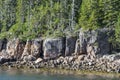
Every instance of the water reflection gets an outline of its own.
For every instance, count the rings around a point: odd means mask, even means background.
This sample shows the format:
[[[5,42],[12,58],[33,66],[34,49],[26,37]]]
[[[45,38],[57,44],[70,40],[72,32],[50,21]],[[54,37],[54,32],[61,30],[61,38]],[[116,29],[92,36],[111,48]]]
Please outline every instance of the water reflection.
[[[0,80],[120,80],[119,77],[120,79],[120,77],[115,75],[116,74],[104,74],[100,75],[95,73],[94,74],[92,73],[86,74],[82,72],[78,74],[74,73],[76,72],[71,71],[67,72],[68,71],[61,71],[55,70],[52,72],[48,70],[32,69],[26,69],[28,70],[22,69],[21,70],[15,69],[6,69],[0,68]]]

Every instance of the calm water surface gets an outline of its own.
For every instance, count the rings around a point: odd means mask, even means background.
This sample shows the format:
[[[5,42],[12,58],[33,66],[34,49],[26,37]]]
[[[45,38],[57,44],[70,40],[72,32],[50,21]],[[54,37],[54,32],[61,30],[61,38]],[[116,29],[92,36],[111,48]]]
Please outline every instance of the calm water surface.
[[[24,70],[10,69],[1,69],[0,67],[0,80],[120,80],[120,77],[115,75],[107,75],[109,74],[101,75],[96,75],[95,73],[93,74],[77,74],[77,75],[73,73],[67,73],[69,74],[62,73],[60,72],[59,74],[59,70],[57,73],[53,73],[46,71],[32,70]]]

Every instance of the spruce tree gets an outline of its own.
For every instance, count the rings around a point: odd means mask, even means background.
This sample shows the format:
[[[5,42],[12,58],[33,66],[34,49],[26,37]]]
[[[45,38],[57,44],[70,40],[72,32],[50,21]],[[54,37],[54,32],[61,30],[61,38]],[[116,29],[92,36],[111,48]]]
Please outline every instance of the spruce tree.
[[[115,31],[116,41],[120,43],[120,14],[119,14],[117,22],[115,27]]]
[[[99,15],[98,11],[99,13],[99,8],[98,4],[99,4],[98,0],[83,0],[82,3],[80,10],[80,17],[79,22],[79,26],[85,29],[95,29],[99,27],[98,20],[99,16],[97,15]]]

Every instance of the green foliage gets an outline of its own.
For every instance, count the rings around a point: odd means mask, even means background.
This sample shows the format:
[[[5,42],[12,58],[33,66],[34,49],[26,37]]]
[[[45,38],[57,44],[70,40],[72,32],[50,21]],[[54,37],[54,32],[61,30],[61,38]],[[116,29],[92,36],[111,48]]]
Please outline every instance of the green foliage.
[[[118,14],[120,13],[120,0],[83,0],[82,3],[80,10],[80,14],[79,23],[80,26],[86,29],[94,29],[98,28],[107,27],[114,28],[117,21]]]
[[[113,1],[109,0],[104,0],[104,4],[108,4],[103,6],[104,13],[104,17],[103,24],[105,24],[106,27],[115,27],[116,21],[117,23],[117,18],[120,12],[120,0],[111,0]]]
[[[111,39],[109,39],[113,46],[113,48],[118,49],[120,49],[120,13],[118,17],[117,19],[118,19],[115,25],[115,35],[111,37],[109,38]]]
[[[82,5],[80,9],[80,13],[79,24],[82,28],[89,29],[94,29],[99,28],[99,22],[98,20],[99,16],[98,18],[99,12],[98,14],[99,10],[98,8],[99,8],[98,4],[99,4],[98,0],[83,0],[82,3]]]
[[[76,34],[81,27],[85,29],[94,29],[106,27],[113,28],[117,29],[116,30],[116,34],[115,34],[117,41],[119,37],[118,34],[120,32],[118,27],[115,27],[117,22],[118,25],[117,19],[118,15],[120,12],[120,0],[0,0],[0,38],[4,37],[11,38],[18,37],[18,38],[26,40],[27,39],[31,39],[37,37],[52,37],[50,36],[57,37],[62,37],[66,35],[72,35]]]
[[[120,15],[119,13],[118,22],[117,20],[115,31],[116,41],[120,43]]]
[[[0,39],[8,38],[9,36],[10,35],[6,32],[4,32],[0,34]]]

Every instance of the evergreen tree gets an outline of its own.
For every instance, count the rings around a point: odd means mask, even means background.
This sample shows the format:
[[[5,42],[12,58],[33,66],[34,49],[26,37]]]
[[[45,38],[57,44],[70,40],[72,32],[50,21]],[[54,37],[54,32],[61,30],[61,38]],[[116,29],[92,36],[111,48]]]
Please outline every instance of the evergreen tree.
[[[99,8],[98,4],[99,4],[98,0],[83,0],[82,3],[80,10],[80,14],[79,23],[80,27],[87,29],[95,29],[99,27],[99,20],[98,22],[99,18],[99,15],[98,17],[99,13]]]
[[[103,1],[104,3],[103,8],[104,14],[103,25],[104,23],[105,27],[115,27],[116,21],[117,23],[117,18],[120,12],[120,0],[105,0]]]
[[[117,31],[116,32],[115,34],[117,39],[119,39],[118,35],[119,31],[119,28],[115,25],[119,23],[118,16],[119,12],[120,14],[120,0],[0,0],[0,38],[2,35],[6,35],[3,37],[10,36],[7,38],[12,38],[17,37],[23,39],[31,38],[30,39],[37,37],[46,36],[54,36],[56,37],[68,35],[73,35],[79,28],[90,29],[104,28],[105,27],[113,28]]]
[[[115,31],[116,41],[120,43],[120,13],[116,24]]]

